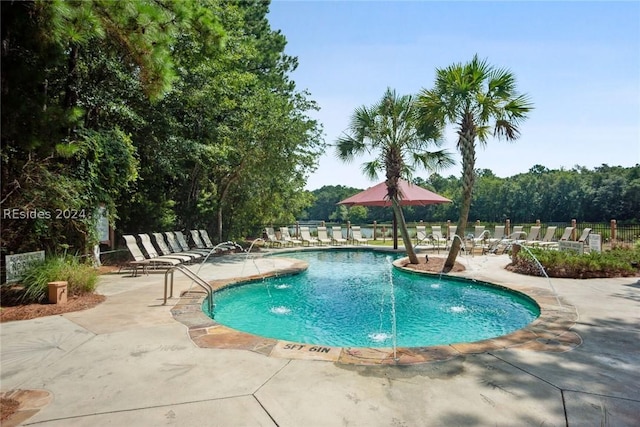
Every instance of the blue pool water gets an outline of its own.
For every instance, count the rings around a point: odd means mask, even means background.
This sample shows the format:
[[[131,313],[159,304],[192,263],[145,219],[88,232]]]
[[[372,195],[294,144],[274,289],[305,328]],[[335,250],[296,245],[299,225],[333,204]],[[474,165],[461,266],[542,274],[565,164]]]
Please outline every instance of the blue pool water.
[[[475,341],[504,335],[526,326],[539,315],[539,308],[533,301],[524,295],[501,288],[479,283],[407,273],[391,267],[391,255],[370,251],[341,251],[298,252],[281,255],[307,261],[310,268],[301,274],[252,282],[218,291],[214,295],[215,307],[213,317],[217,322],[238,330],[266,337],[316,345],[370,347],[391,347],[393,342],[391,286],[393,282],[397,331],[397,345],[403,347],[416,347]]]

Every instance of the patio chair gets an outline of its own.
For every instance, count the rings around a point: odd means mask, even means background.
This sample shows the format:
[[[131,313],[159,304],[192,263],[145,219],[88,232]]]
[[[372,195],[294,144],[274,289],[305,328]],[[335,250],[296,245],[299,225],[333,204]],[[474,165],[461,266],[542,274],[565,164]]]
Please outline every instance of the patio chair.
[[[307,226],[300,226],[300,233],[303,247],[304,246],[306,242],[306,246],[316,245],[319,244],[319,240],[311,236],[309,227]]]
[[[482,254],[486,254],[489,249],[489,231],[485,229],[485,226],[479,225],[474,226],[474,232],[473,236],[470,240],[472,244],[472,248],[474,251],[477,247],[481,248]]]
[[[172,251],[177,253],[192,254],[197,257],[202,257],[207,255],[209,251],[193,251],[188,249],[184,249],[182,245],[179,242],[174,232],[165,232],[164,234],[166,238],[166,242],[168,243],[169,247]]]
[[[504,237],[498,242],[491,247],[490,251],[497,254],[501,248],[503,254],[510,250],[513,244],[517,243],[519,244],[524,242],[527,235],[527,233],[523,231],[523,226],[514,226],[512,233]]]
[[[490,253],[497,253],[501,244],[503,244],[505,237],[505,226],[495,226],[493,235],[488,237],[487,241],[488,245],[487,250]]]
[[[523,240],[526,236],[526,231],[525,233],[523,229],[524,227],[522,226],[514,226],[512,231],[510,235],[508,237],[509,240],[518,241]]]
[[[559,246],[558,242],[561,241],[567,241],[571,240],[571,237],[576,227],[570,226],[567,227],[565,227],[565,229],[562,235],[558,241],[553,241],[542,243],[541,246],[542,246],[549,249],[557,249],[560,247]]]
[[[199,232],[202,240],[206,247],[213,247],[215,246],[212,241],[206,229],[200,229]]]
[[[352,226],[351,229],[351,240],[353,244],[368,244],[368,239],[364,238],[362,235],[360,226]]]
[[[279,228],[281,236],[282,241],[292,245],[293,246],[302,245],[302,241],[291,237],[288,226],[284,226],[286,227],[281,227]]]
[[[446,239],[446,245],[445,249],[449,249],[453,241],[453,240],[457,234],[457,225],[449,225],[448,228]],[[464,246],[462,243],[460,248],[464,250]]]
[[[184,251],[199,253],[205,256],[210,253],[210,249],[191,247],[182,231],[173,231],[174,234],[179,245],[182,249]]]
[[[264,232],[264,237],[266,245],[270,247],[281,247],[283,244],[283,242],[277,238],[273,227],[265,227]]]
[[[431,227],[431,233],[430,235],[432,243],[433,243],[439,253],[440,243],[441,245],[441,243],[445,245],[446,248],[447,244],[447,240],[443,235],[442,231],[442,227],[438,225],[435,225]]]
[[[581,242],[586,244],[588,240],[589,235],[592,230],[592,228],[584,228],[581,235],[578,239],[578,240],[576,241]]]
[[[327,232],[327,228],[324,226],[318,226],[317,228],[317,232],[318,236],[317,238],[320,245],[325,244],[330,244],[332,240],[328,236]]]
[[[153,239],[158,249],[158,253],[162,256],[168,256],[179,255],[183,257],[188,257],[192,261],[201,258],[200,254],[195,254],[175,252],[171,250],[168,245],[163,234],[161,233],[152,233]]]
[[[186,254],[172,253],[163,253],[162,255],[158,254],[158,253],[152,243],[150,236],[146,234],[138,234],[138,237],[141,243],[149,258],[156,258],[160,256],[167,258],[172,258],[180,260],[183,263],[191,263],[196,258]]]
[[[487,227],[479,225],[474,226],[474,231],[473,240],[474,244],[481,243],[486,243],[489,237],[489,231],[485,229]]]
[[[196,248],[201,249],[213,249],[214,246],[211,242],[211,245],[206,244],[201,236],[201,234],[199,230],[190,230],[191,237],[193,242],[194,242]]]
[[[556,226],[549,226],[546,231],[545,234],[541,240],[534,243],[534,247],[535,246],[543,247],[547,245],[555,242],[552,241],[555,235],[557,228]]]
[[[128,261],[128,266],[133,269],[132,276],[137,276],[138,268],[142,267],[144,273],[146,273],[147,266],[169,268],[173,266],[181,264],[181,261],[174,258],[166,258],[158,256],[158,257],[151,259],[145,257],[137,243],[135,236],[131,235],[123,235],[127,247],[133,259],[132,261]]]
[[[535,245],[538,241],[539,243],[539,237],[541,226],[532,226],[530,229],[529,233],[525,239],[523,244],[531,245]]]
[[[417,225],[416,228],[416,246],[423,244],[430,241],[426,232],[426,226],[422,225]]]
[[[342,230],[340,226],[332,226],[332,243],[342,245],[347,243],[347,239],[343,238]]]

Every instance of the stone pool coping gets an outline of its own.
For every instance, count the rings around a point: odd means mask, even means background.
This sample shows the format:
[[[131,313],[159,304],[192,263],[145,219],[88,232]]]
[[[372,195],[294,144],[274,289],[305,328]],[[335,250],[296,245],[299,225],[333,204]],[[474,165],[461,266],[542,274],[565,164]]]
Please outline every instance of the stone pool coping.
[[[552,352],[564,352],[572,350],[582,344],[582,338],[572,330],[578,318],[577,309],[572,305],[567,303],[549,290],[542,288],[509,284],[495,284],[498,286],[522,293],[537,303],[540,308],[540,316],[527,326],[504,336],[468,343],[455,343],[446,345],[423,347],[398,347],[394,356],[393,348],[335,347],[305,344],[262,337],[236,330],[220,324],[206,315],[202,310],[202,304],[206,296],[205,291],[191,290],[183,293],[171,312],[175,320],[179,321],[187,327],[189,337],[198,347],[205,348],[250,350],[270,357],[293,359],[319,360],[345,364],[370,365],[407,365],[442,361],[469,354],[484,353],[505,348],[527,351]],[[216,280],[209,282],[215,292],[223,288],[269,277],[296,274],[308,268],[308,263],[292,258],[290,267],[265,274],[221,280]],[[432,275],[434,274],[401,267],[405,259],[395,260],[394,265],[413,274]],[[469,280],[461,276],[450,275],[456,279]]]

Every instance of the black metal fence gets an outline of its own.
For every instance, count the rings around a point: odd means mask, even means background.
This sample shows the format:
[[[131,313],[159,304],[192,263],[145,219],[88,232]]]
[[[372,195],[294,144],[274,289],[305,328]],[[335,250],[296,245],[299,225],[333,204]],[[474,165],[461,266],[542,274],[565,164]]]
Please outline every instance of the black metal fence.
[[[508,224],[510,231],[516,226],[522,226],[526,233],[533,226],[539,225],[541,228],[539,237],[545,236],[548,226],[557,226],[553,240],[559,240],[564,232],[566,227],[575,226],[575,232],[571,240],[577,240],[585,228],[591,228],[590,234],[600,234],[603,244],[619,243],[632,244],[640,241],[640,224],[618,224],[613,221],[609,223],[580,223],[568,221],[570,222],[531,223]],[[303,221],[288,225],[291,234],[299,237],[299,227],[303,225],[308,226],[312,235],[317,235],[317,226],[325,224],[328,228],[334,225],[340,225],[345,238],[350,225],[360,225],[363,237],[370,239],[387,239],[393,236],[393,226],[391,222],[385,222],[369,224],[331,223],[325,223],[321,221]],[[426,226],[428,233],[432,226],[440,226],[446,236],[449,225],[456,225],[455,221],[449,222],[423,222],[407,224],[410,237],[414,238],[416,234],[416,225]],[[461,236],[466,236],[474,233],[476,225],[482,225],[492,236],[496,226],[502,226],[507,224],[500,223],[469,222],[464,233],[456,233]],[[611,238],[615,235],[615,239]]]

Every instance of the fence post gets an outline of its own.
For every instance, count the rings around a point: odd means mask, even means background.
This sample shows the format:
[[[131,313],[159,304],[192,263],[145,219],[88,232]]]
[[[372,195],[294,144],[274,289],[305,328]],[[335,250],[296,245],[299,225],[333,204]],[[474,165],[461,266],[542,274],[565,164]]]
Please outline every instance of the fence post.
[[[451,239],[450,232],[450,230],[451,220],[447,220],[447,226],[445,235],[447,236],[447,240]]]
[[[571,221],[571,225],[573,228],[573,230],[570,239],[571,241],[575,241],[576,240],[577,226],[577,221],[576,219],[572,219]]]
[[[377,240],[377,222],[375,219],[373,222],[373,239],[374,241]]]
[[[617,223],[615,219],[612,219],[610,225],[610,240],[613,245],[616,242],[617,238]]]
[[[296,221],[295,226],[295,234],[296,238],[300,238],[300,231],[299,233],[300,228],[299,221]]]
[[[507,218],[505,222],[505,236],[510,236],[511,232],[510,231],[510,219]]]

